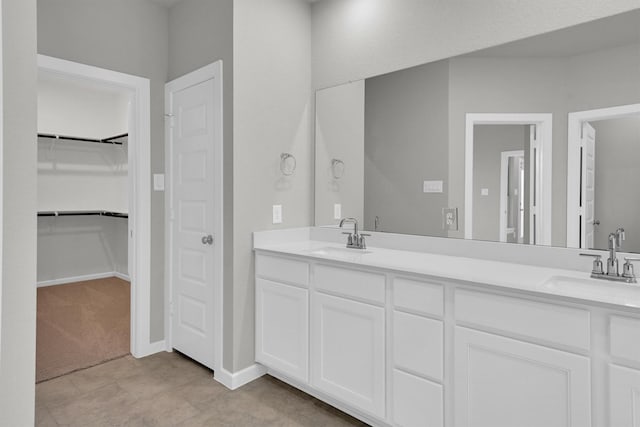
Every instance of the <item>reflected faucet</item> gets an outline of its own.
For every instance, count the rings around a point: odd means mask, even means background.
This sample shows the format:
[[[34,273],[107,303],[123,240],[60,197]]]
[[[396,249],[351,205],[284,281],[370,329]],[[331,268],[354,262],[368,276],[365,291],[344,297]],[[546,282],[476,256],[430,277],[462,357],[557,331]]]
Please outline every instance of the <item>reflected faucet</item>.
[[[618,228],[614,233],[610,233],[608,238],[609,244],[608,246],[609,250],[609,256],[607,264],[607,276],[619,276],[619,268],[617,256],[617,252],[621,247],[622,243],[625,239],[625,232],[623,228]]]

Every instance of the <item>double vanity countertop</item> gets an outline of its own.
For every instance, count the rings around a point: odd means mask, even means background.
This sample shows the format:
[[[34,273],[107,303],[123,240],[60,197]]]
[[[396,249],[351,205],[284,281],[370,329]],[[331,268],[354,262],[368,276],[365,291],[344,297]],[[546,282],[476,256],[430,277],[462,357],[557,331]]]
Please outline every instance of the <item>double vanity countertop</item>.
[[[254,250],[305,258],[319,261],[343,263],[359,267],[389,270],[394,272],[415,274],[499,287],[516,290],[570,298],[633,308],[640,308],[640,284],[628,284],[590,278],[588,270],[584,272],[475,258],[454,256],[407,250],[399,250],[372,246],[365,249],[349,249],[343,244],[318,240],[293,240],[289,241],[265,239],[254,239]]]

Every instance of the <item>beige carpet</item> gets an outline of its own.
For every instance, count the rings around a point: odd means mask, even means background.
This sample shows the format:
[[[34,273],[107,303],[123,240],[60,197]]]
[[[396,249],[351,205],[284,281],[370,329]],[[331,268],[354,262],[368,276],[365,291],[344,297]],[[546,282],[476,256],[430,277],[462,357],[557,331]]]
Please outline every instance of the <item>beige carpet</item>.
[[[36,359],[36,383],[126,355],[130,350],[130,283],[114,277],[110,278],[38,288],[37,295],[37,336]]]

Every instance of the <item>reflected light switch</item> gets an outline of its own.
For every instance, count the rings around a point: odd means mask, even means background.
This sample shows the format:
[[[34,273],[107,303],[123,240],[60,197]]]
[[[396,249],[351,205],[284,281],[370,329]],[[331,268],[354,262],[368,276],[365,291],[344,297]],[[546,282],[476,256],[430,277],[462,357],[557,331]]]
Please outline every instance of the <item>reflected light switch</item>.
[[[273,210],[272,214],[273,220],[273,224],[278,224],[282,223],[282,205],[273,205]]]
[[[488,196],[489,194],[489,189],[487,188],[482,188],[481,191],[481,195],[484,196]]]
[[[439,180],[434,180],[436,181],[424,181],[423,184],[423,192],[426,193],[442,193],[443,191],[443,181]]]
[[[154,191],[164,191],[165,187],[165,175],[163,174],[153,174],[153,187]]]
[[[338,204],[334,204],[334,219],[338,220],[342,218],[341,209],[341,204],[337,203]]]

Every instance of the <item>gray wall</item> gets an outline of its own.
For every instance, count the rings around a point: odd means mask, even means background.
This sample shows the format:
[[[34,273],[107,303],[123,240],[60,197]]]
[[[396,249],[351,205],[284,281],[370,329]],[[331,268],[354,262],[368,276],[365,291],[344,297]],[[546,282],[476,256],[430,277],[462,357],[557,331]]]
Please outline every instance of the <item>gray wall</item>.
[[[442,223],[442,208],[447,206],[448,194],[448,109],[449,65],[447,61],[441,61],[369,79],[365,82],[365,134],[364,227],[368,230],[374,230],[374,217],[380,217],[380,231],[438,236],[446,236]],[[424,180],[443,180],[443,193],[423,193]]]
[[[505,151],[525,150],[525,132],[528,132],[528,126],[522,125],[476,125],[474,129],[473,190],[473,238],[481,240],[500,241],[500,206],[501,154]],[[484,187],[490,191],[487,196],[482,196],[481,191]]]
[[[233,89],[234,85],[233,66],[233,0],[183,0],[169,9],[169,80],[174,79],[218,60],[223,60],[223,135],[224,174],[223,178],[224,192],[224,302],[224,355],[223,366],[228,370],[232,371],[233,351],[233,189]]]
[[[640,174],[640,116],[591,122],[596,131],[595,200],[595,218],[600,220],[601,224],[595,227],[595,247],[599,249],[608,249],[608,235],[619,227],[623,227],[626,232],[626,240],[622,246],[622,250],[640,253],[640,223],[638,219],[640,215],[640,192],[636,187]]]
[[[335,225],[339,222],[334,217],[334,204],[341,204],[341,217],[355,217],[362,225],[364,205],[364,178],[365,104],[365,82],[361,80],[326,89],[316,92],[315,101],[316,114],[315,129],[315,221],[316,225]],[[344,162],[343,175],[336,180],[332,164],[332,159],[338,159]]]
[[[311,225],[313,218],[313,176],[311,122],[311,75],[310,4],[299,0],[235,0],[234,8],[234,259],[233,330],[234,372],[254,363],[254,298],[255,288],[252,246],[252,231],[285,228]],[[293,176],[283,177],[279,169],[280,155],[284,152],[292,153],[297,159],[297,168]],[[272,207],[275,203],[283,205],[283,224],[272,225]]]
[[[34,0],[2,0],[1,8],[2,18],[2,57],[1,88],[2,118],[1,135],[2,213],[1,217],[2,249],[0,296],[0,426],[31,426],[34,422],[36,295],[35,291],[36,267],[36,131],[36,5]]]
[[[151,82],[151,173],[162,173],[164,169],[164,85],[167,79],[168,59],[168,11],[165,6],[145,0],[39,0],[37,4],[38,10],[38,53],[148,78]],[[164,193],[150,190],[151,200],[151,341],[164,339]]]
[[[638,0],[595,1],[573,0],[539,0],[534,2],[527,0],[511,0],[507,8],[503,3],[489,2],[405,0],[401,2],[393,0],[324,0],[313,3],[312,47],[313,88],[321,88],[378,75],[542,33],[638,8]]]

